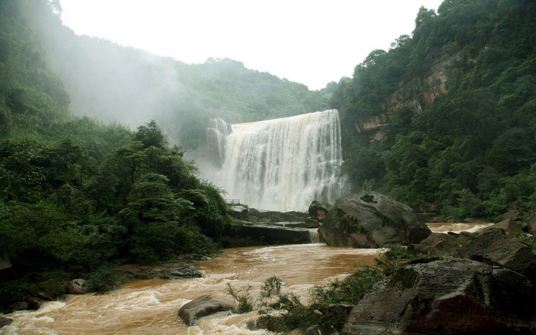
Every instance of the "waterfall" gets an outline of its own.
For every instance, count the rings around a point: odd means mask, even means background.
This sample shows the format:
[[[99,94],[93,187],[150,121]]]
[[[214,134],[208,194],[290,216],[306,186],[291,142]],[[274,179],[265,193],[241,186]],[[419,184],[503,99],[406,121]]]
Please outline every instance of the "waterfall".
[[[231,133],[232,129],[230,125],[221,119],[211,119],[207,128],[206,133],[207,138],[208,148],[210,148],[210,154],[213,160],[216,165],[222,165],[224,158],[226,137]]]
[[[320,243],[320,240],[318,228],[313,228],[315,229],[309,229],[309,232],[311,243]]]
[[[342,159],[340,139],[340,123],[337,109],[276,119],[249,123],[231,124],[231,130],[226,134],[222,152],[223,162],[219,173],[214,182],[223,188],[227,193],[227,197],[237,199],[251,207],[262,209],[283,211],[294,210],[305,210],[312,200],[320,200],[331,202],[340,196],[341,184],[339,176]]]

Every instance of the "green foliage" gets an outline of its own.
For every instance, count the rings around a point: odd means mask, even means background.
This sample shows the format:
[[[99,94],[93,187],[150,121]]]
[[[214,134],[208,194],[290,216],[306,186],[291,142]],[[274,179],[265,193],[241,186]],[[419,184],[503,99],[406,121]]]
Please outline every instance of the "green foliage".
[[[534,165],[536,161],[536,117],[534,113],[536,105],[536,56],[534,44],[528,41],[536,38],[536,4],[527,1],[449,0],[442,3],[437,12],[421,8],[417,16],[415,29],[412,36],[401,36],[388,51],[374,50],[355,70],[353,79],[343,79],[334,93],[331,104],[340,110],[345,171],[355,186],[361,189],[366,183],[418,209],[434,204],[446,215],[462,218],[467,216],[492,217],[513,206],[532,211],[536,206]],[[381,140],[372,140],[368,131],[356,132],[356,125],[376,116],[389,124],[380,130],[387,136]],[[441,76],[446,79],[446,83],[439,80]]]
[[[282,284],[282,280],[276,276],[272,276],[266,280],[261,288],[261,298],[268,298],[274,295],[279,295],[281,290]]]
[[[117,283],[121,281],[121,276],[119,272],[115,270],[109,265],[103,265],[94,272],[90,274],[87,280],[87,285],[89,290],[94,292],[103,293],[111,290],[117,287]]]
[[[66,114],[69,98],[58,79],[47,69],[38,35],[27,17],[38,12],[44,15],[31,18],[46,24],[58,19],[51,16],[49,2],[40,0],[16,1],[9,0],[0,2],[0,123],[0,244],[12,261],[18,276],[16,280],[1,283],[2,305],[22,300],[39,289],[57,297],[63,294],[64,282],[73,278],[88,278],[91,289],[101,291],[112,288],[119,278],[110,265],[128,261],[157,262],[184,253],[208,253],[214,250],[215,243],[230,220],[226,213],[226,206],[218,190],[211,185],[198,179],[193,165],[183,159],[183,153],[178,147],[168,147],[165,136],[154,121],[140,127],[134,133],[116,125],[105,126],[87,118],[77,119]]]
[[[314,300],[318,303],[327,304],[338,304],[342,303],[347,304],[357,304],[365,294],[373,288],[383,277],[383,272],[376,268],[364,268],[352,274],[341,280],[336,280],[329,283],[326,287],[318,286],[314,288],[313,293]]]
[[[233,297],[237,303],[237,307],[233,311],[233,313],[239,314],[251,312],[253,309],[253,304],[251,295],[248,293],[251,287],[247,287],[243,290],[239,291],[233,288],[229,282],[227,285],[227,293]]]

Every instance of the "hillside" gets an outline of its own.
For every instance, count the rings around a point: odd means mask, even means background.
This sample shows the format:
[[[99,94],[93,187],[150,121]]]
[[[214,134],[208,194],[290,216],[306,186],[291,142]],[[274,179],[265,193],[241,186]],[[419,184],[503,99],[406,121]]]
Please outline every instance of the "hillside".
[[[186,253],[204,254],[214,250],[224,228],[229,222],[224,201],[216,188],[198,178],[191,163],[184,160],[182,150],[168,145],[165,137],[154,122],[139,126],[135,132],[111,125],[104,125],[87,118],[79,118],[69,114],[69,96],[61,82],[47,66],[39,41],[39,36],[24,20],[19,1],[0,1],[0,114],[0,257],[14,265],[10,273],[0,278],[0,311],[17,302],[31,301],[39,293],[45,300],[65,294],[64,282],[73,278],[87,278],[89,290],[103,290],[113,286],[117,279],[112,266],[129,262],[157,262]]]
[[[205,64],[187,64],[168,58],[155,56],[140,50],[120,46],[101,39],[75,35],[72,30],[62,25],[58,13],[53,14],[45,3],[35,0],[24,0],[22,4],[27,19],[39,36],[47,64],[63,83],[71,99],[70,110],[76,115],[90,116],[98,120],[115,122],[134,127],[154,119],[161,125],[174,142],[191,149],[203,141],[208,118],[217,117],[233,122],[262,120],[326,109],[329,96],[327,92],[309,91],[306,86],[283,79],[270,74],[247,69],[242,63],[228,59],[209,59]]]
[[[524,211],[536,210],[536,56],[534,42],[536,38],[536,5],[533,1],[515,0],[449,0],[442,3],[437,12],[421,8],[416,19],[416,26],[412,36],[400,36],[388,51],[375,50],[356,68],[352,79],[342,79],[333,97],[332,105],[340,109],[343,128],[343,151],[347,172],[356,187],[383,191],[424,211],[438,211],[454,217],[492,217],[509,209]]]

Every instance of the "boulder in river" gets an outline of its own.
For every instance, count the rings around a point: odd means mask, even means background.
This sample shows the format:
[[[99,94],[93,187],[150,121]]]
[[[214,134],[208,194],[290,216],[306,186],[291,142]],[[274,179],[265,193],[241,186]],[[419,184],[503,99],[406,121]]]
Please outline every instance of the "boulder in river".
[[[405,245],[419,242],[430,235],[431,231],[424,223],[420,222],[411,208],[384,195],[376,193],[356,194],[345,196],[337,200],[328,213],[325,221],[319,230],[321,237],[329,246],[348,246],[362,248],[372,248],[393,245]]]
[[[205,295],[191,301],[182,306],[178,312],[178,316],[184,321],[186,325],[190,326],[195,325],[198,319],[202,317],[214,314],[218,312],[227,311],[232,310],[235,306],[226,302],[215,299],[210,296]]]
[[[508,269],[466,259],[447,258],[439,260],[425,261],[400,268],[366,296],[353,308],[342,332],[348,335],[377,335],[410,334],[415,335],[438,334],[450,335],[459,334],[535,334],[535,329],[530,325],[536,314],[532,307],[536,294],[533,284],[524,276]]]
[[[66,289],[69,294],[84,294],[88,292],[87,284],[85,280],[80,278],[79,278],[71,280],[65,286]]]
[[[13,322],[12,321],[11,319],[0,316],[0,328],[4,327],[5,326],[9,325]]]

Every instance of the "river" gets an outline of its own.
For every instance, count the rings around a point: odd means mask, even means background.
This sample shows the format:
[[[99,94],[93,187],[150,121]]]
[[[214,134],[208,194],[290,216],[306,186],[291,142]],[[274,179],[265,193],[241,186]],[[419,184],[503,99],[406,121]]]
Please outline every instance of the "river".
[[[204,278],[169,280],[140,280],[129,283],[119,289],[102,295],[88,294],[68,297],[63,301],[46,302],[38,311],[19,311],[8,315],[14,322],[0,330],[0,334],[40,335],[45,334],[78,335],[144,334],[175,335],[227,334],[231,335],[250,334],[270,334],[263,330],[252,331],[247,329],[246,322],[256,318],[256,312],[239,315],[218,314],[201,320],[196,326],[187,327],[176,317],[180,307],[189,301],[202,295],[209,294],[219,298],[230,300],[226,292],[227,284],[231,284],[235,289],[243,290],[250,286],[250,295],[255,298],[259,296],[260,287],[267,278],[276,275],[284,281],[284,290],[293,292],[303,300],[307,300],[309,290],[315,285],[323,284],[335,278],[339,278],[361,267],[375,264],[375,258],[383,251],[379,249],[332,248],[320,243],[310,244],[261,247],[251,247],[226,249],[215,258],[201,263],[201,268],[204,273]],[[487,224],[430,224],[432,230],[440,232],[470,230],[480,229]]]

